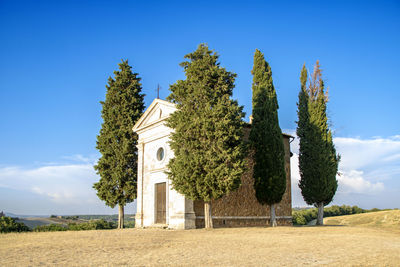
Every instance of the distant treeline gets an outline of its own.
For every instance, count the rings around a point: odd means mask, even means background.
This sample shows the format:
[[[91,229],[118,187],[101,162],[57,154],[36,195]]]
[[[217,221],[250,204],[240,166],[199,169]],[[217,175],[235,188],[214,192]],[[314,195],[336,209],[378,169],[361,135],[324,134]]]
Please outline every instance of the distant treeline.
[[[16,221],[14,218],[4,216],[0,218],[0,233],[19,232],[31,232],[29,231],[37,232],[60,231],[72,231],[89,230],[112,229],[116,229],[116,223],[111,221],[107,221],[103,219],[97,219],[82,223],[69,223],[66,225],[61,224],[57,224],[41,225],[31,229],[24,224]],[[135,222],[131,220],[132,221],[126,221],[124,225],[125,228],[132,228],[135,226]]]
[[[345,215],[357,214],[361,213],[374,212],[379,211],[388,210],[390,209],[380,209],[374,208],[369,210],[360,208],[357,206],[350,206],[344,205],[340,206],[334,205],[324,209],[324,217],[340,216]],[[302,209],[298,208],[294,208],[292,211],[292,220],[294,225],[305,225],[317,218],[318,210],[317,208],[306,208]]]
[[[65,231],[69,230],[73,231],[88,230],[111,229],[112,229],[116,228],[114,223],[113,222],[109,222],[102,219],[98,220],[90,220],[89,222],[81,223],[68,223],[67,227],[61,224],[56,224],[44,225],[38,226],[33,229],[34,232],[38,232],[59,231]]]
[[[50,218],[60,218],[70,220],[80,220],[78,219],[85,220],[97,220],[102,219],[106,221],[118,221],[118,215],[116,214],[112,215],[67,215],[58,216],[60,215],[50,215]],[[136,214],[125,214],[125,220],[130,221],[134,221],[135,215]]]
[[[93,220],[97,220],[102,219],[106,221],[118,221],[118,214],[113,214],[115,215],[84,215],[66,216],[62,216],[62,218],[67,219],[74,219]],[[135,214],[125,214],[124,216],[126,221],[134,221]]]

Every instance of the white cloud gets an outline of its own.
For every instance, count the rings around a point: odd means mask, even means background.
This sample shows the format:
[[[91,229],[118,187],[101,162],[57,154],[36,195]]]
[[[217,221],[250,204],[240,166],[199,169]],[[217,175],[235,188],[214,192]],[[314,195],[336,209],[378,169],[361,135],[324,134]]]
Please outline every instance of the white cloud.
[[[341,172],[341,174],[337,176],[339,187],[339,192],[348,193],[377,193],[384,191],[384,183],[380,182],[373,183],[363,178],[363,171],[352,170],[348,172]]]
[[[396,154],[388,156],[383,158],[382,161],[390,162],[393,161],[400,161],[400,153],[398,154]]]
[[[395,135],[393,136],[389,137],[394,140],[400,140],[400,135]]]
[[[389,161],[395,155],[400,153],[400,140],[392,137],[384,139],[385,138],[370,139],[348,138],[338,137],[333,139],[337,149],[337,150],[342,156],[341,168],[348,169],[358,169],[366,167],[371,165],[380,166],[381,164],[386,165],[385,161]]]
[[[387,138],[378,137],[380,138],[365,139],[336,137],[334,141],[337,151],[341,156],[341,161],[339,165],[339,171],[341,175],[337,175],[338,183],[338,190],[334,199],[333,204],[345,204],[352,205],[356,204],[366,208],[378,207],[385,208],[389,208],[400,207],[400,198],[394,196],[400,195],[400,135]],[[300,190],[297,185],[300,178],[298,167],[298,138],[291,143],[291,149],[294,154],[291,160],[292,190],[293,196],[293,206],[304,206],[306,205],[302,198]],[[294,131],[285,131],[290,133],[294,136]]]
[[[1,209],[12,212],[15,202],[21,202],[21,195],[28,194],[35,195],[39,198],[47,201],[46,208],[41,210],[40,207],[35,207],[33,203],[25,203],[25,210],[16,211],[22,213],[51,214],[56,213],[60,214],[83,213],[116,213],[111,208],[107,208],[103,202],[99,200],[92,185],[100,179],[94,170],[92,160],[83,157],[75,156],[70,158],[80,163],[68,164],[48,165],[31,168],[25,168],[17,166],[0,168],[0,187],[16,192],[20,195],[8,196],[7,200],[0,197]],[[3,203],[10,203],[9,206],[4,207]],[[129,214],[135,211],[130,209]],[[11,202],[10,197],[15,199]]]
[[[26,169],[19,167],[12,167],[0,168],[0,185],[11,189],[28,191],[41,195],[48,196],[50,201],[68,204],[84,203],[96,197],[94,190],[91,188],[94,182],[98,180],[98,178],[91,164],[72,164],[70,165],[46,166],[30,169]]]
[[[88,157],[84,156],[80,154],[74,154],[76,155],[69,156],[65,156],[63,157],[64,159],[76,162],[85,163],[95,164],[96,163],[99,156],[100,155],[92,155]]]

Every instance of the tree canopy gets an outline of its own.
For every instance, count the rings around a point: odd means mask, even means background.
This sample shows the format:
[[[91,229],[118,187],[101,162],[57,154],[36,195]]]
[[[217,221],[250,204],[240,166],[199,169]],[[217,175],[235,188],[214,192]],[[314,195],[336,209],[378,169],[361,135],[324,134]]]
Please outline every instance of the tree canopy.
[[[260,51],[256,50],[254,57],[254,63],[252,72],[253,76],[253,83],[252,87],[253,95],[253,113],[252,126],[250,134],[250,139],[254,153],[254,168],[253,170],[254,184],[257,200],[262,204],[270,205],[271,215],[271,225],[276,226],[274,204],[281,201],[286,189],[285,156],[282,134],[278,119],[278,104],[276,92],[273,84],[271,68]]]
[[[102,155],[94,168],[100,176],[100,180],[92,186],[97,190],[98,197],[111,207],[119,206],[120,223],[119,228],[123,228],[123,207],[128,203],[132,202],[136,198],[137,190],[137,134],[132,131],[133,126],[143,113],[144,109],[144,104],[142,91],[140,80],[137,73],[132,72],[132,68],[126,59],[119,64],[119,70],[114,72],[114,78],[110,77],[106,86],[107,89],[105,101],[101,101],[102,107],[102,117],[103,121],[100,133],[97,137],[97,148]]]
[[[210,201],[220,198],[229,192],[238,188],[241,180],[241,176],[245,169],[245,153],[243,145],[243,107],[239,106],[237,101],[231,99],[236,74],[229,72],[219,64],[217,54],[211,50],[204,44],[200,44],[197,50],[184,56],[188,60],[179,64],[184,68],[186,80],[179,80],[174,84],[170,86],[171,94],[167,99],[177,104],[177,110],[168,119],[167,125],[175,131],[171,135],[170,145],[175,156],[168,164],[169,171],[168,175],[174,189],[192,200],[203,200],[206,204],[205,209],[210,206]],[[206,210],[206,228],[207,226],[208,215]]]
[[[301,178],[299,184],[303,197],[307,204],[318,206],[323,214],[323,207],[331,202],[334,196],[338,186],[336,178],[340,157],[336,152],[332,138],[332,134],[328,124],[327,111],[328,93],[325,88],[320,67],[317,60],[313,74],[307,86],[307,69],[303,66],[300,79],[301,83],[301,89],[299,95],[298,110],[297,135],[300,139],[299,156],[299,166]],[[322,225],[322,215],[320,214],[318,223]]]

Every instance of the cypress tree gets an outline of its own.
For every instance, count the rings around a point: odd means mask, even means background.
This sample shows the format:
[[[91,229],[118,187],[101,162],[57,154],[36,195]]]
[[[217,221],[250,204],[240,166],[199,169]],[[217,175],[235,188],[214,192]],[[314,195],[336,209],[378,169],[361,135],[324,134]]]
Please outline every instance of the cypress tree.
[[[175,131],[171,135],[170,146],[174,152],[174,158],[170,160],[168,166],[169,170],[168,175],[174,189],[188,198],[194,200],[203,200],[205,212],[205,228],[213,228],[211,209],[211,201],[220,198],[229,192],[238,188],[241,180],[241,176],[245,169],[245,153],[242,143],[244,121],[241,120],[244,116],[243,107],[238,105],[238,102],[231,99],[236,74],[227,71],[221,67],[216,53],[210,50],[206,44],[200,44],[197,50],[184,56],[188,60],[181,63],[187,79],[178,81],[170,87],[171,94],[167,99],[177,104],[177,110],[168,118],[167,125]]]
[[[298,110],[297,135],[300,139],[299,156],[299,166],[301,178],[299,184],[303,197],[306,203],[318,207],[318,212],[317,225],[323,225],[323,208],[332,201],[338,186],[336,178],[340,157],[336,152],[335,147],[333,143],[331,130],[329,128],[326,110],[327,109],[328,95],[327,90],[325,89],[319,64],[317,60],[312,77],[307,88],[307,69],[303,66],[300,79],[301,83],[301,89],[299,95]]]
[[[270,65],[265,61],[264,55],[257,49],[254,56],[254,63],[252,72],[253,76],[252,92],[253,116],[251,132],[250,133],[250,140],[254,153],[254,167],[253,171],[254,185],[257,200],[262,204],[267,204],[270,208],[270,222],[272,227],[276,227],[275,204],[280,202],[286,189],[286,180],[284,156],[285,155],[282,134],[278,120],[278,105],[276,92],[273,83]]]
[[[132,72],[132,67],[128,65],[128,60],[119,63],[119,71],[114,72],[115,78],[110,77],[106,86],[107,89],[105,102],[101,101],[102,107],[102,117],[103,121],[100,133],[97,137],[97,144],[96,148],[100,151],[101,156],[98,162],[94,167],[97,172],[100,176],[100,180],[92,186],[97,190],[98,197],[111,207],[119,206],[119,210],[118,229],[123,228],[124,222],[124,206],[136,199],[137,189],[137,134],[132,131],[133,126],[143,113],[144,109],[144,94],[141,93],[142,88],[138,74]]]

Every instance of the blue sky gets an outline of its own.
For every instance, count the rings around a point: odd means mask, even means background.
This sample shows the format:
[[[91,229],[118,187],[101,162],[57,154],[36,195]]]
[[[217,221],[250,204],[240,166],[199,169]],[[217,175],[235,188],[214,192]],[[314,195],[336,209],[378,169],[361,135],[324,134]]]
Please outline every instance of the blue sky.
[[[219,53],[221,65],[238,74],[234,96],[245,109],[247,119],[251,112],[251,71],[254,49],[261,49],[272,68],[274,83],[278,93],[280,125],[285,131],[293,133],[296,126],[296,104],[299,87],[299,72],[304,62],[311,71],[316,60],[320,60],[326,82],[330,89],[329,113],[337,147],[342,156],[340,184],[334,204],[355,204],[365,207],[400,207],[400,122],[398,110],[400,63],[400,3],[395,1],[182,1],[14,1],[0,1],[0,208],[12,212],[37,214],[114,213],[96,198],[91,185],[98,178],[91,167],[99,155],[94,146],[101,122],[99,101],[104,99],[107,79],[117,67],[121,59],[127,59],[141,78],[147,107],[155,97],[157,84],[161,85],[161,98],[167,97],[169,85],[184,77],[180,64],[184,55],[194,50],[199,43],[205,42]],[[296,185],[296,142],[292,148],[295,153],[292,163],[294,206],[304,206]],[[82,208],[81,201],[87,201],[86,209]]]

